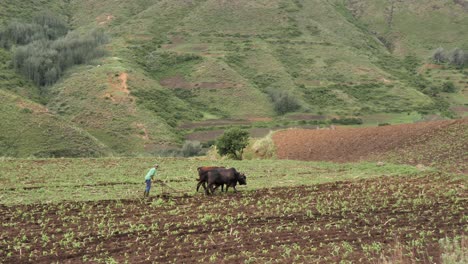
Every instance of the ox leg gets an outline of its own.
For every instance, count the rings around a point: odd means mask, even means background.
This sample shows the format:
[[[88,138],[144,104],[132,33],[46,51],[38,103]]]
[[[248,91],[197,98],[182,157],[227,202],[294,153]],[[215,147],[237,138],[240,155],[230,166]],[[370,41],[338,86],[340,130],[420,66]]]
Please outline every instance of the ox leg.
[[[206,195],[210,195],[210,191],[212,187],[212,184],[208,184],[207,188],[205,188],[205,193]]]
[[[214,194],[215,188],[214,187],[214,183],[213,185],[212,183],[208,185],[208,188],[211,192],[211,194]]]
[[[196,187],[197,193],[199,191],[199,187],[202,186],[206,192],[206,182],[204,181],[200,181],[197,185],[197,189]]]

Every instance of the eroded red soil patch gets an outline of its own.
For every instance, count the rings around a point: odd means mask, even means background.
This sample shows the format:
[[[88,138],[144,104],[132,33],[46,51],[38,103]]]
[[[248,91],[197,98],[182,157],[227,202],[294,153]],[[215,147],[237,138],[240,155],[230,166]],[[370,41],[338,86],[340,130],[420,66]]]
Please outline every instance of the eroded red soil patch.
[[[202,195],[167,198],[154,196],[148,200],[131,200],[22,205],[10,207],[0,206],[0,263],[48,263],[52,262],[73,263],[108,261],[129,262],[186,263],[204,262],[242,263],[251,259],[260,264],[272,260],[280,263],[303,262],[335,263],[343,260],[354,263],[375,263],[380,256],[391,254],[396,242],[403,245],[404,260],[410,261],[416,259],[427,262],[440,263],[441,252],[437,242],[440,238],[461,234],[466,223],[466,208],[459,202],[467,199],[467,192],[462,182],[432,173],[421,178],[397,177],[386,177],[369,180],[332,183],[306,187],[262,189],[256,191],[207,197]]]

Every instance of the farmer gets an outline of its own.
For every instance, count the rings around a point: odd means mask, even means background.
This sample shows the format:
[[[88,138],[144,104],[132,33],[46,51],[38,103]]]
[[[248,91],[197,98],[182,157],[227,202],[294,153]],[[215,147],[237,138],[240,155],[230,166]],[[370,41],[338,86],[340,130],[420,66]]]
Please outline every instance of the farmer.
[[[157,171],[156,171],[159,167],[159,165],[157,164],[155,164],[154,167],[149,170],[145,177],[146,189],[145,187],[144,197],[148,197],[149,196],[149,192],[151,187],[151,181],[154,180],[154,176],[155,176]]]

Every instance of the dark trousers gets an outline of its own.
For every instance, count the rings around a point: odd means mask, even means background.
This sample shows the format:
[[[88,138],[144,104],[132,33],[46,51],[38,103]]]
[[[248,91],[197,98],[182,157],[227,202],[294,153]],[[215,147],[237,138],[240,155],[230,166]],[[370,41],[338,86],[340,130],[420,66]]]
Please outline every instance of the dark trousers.
[[[151,180],[145,180],[146,184],[146,188],[145,191],[149,193],[151,186]]]

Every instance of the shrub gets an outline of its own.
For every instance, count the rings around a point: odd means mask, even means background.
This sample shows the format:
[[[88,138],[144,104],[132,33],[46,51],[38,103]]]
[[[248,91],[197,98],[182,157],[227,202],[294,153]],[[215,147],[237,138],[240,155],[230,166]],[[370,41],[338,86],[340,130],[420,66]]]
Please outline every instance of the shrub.
[[[335,124],[350,125],[358,124],[358,125],[363,123],[362,119],[360,118],[356,118],[353,117],[349,118],[339,118],[341,119],[333,118],[331,121],[331,123]]]
[[[274,158],[276,153],[276,151],[274,143],[272,137],[274,132],[270,131],[268,135],[256,141],[255,142],[252,147],[253,151],[255,152],[255,156],[261,158]]]
[[[271,99],[274,105],[274,109],[277,114],[282,115],[283,115],[289,112],[293,112],[299,109],[300,105],[298,99],[296,98],[291,94],[287,91],[281,91],[277,89],[268,89],[267,92]]]
[[[392,125],[390,123],[379,123],[378,126],[385,126]]]
[[[443,63],[447,61],[447,60],[444,49],[441,47],[439,47],[439,48],[435,50],[432,56],[432,59],[437,63]]]
[[[249,141],[249,135],[248,131],[237,128],[232,128],[227,130],[220,136],[216,142],[216,146],[218,153],[222,156],[228,156],[235,159],[241,160],[242,158],[244,148],[248,145]]]
[[[184,157],[197,156],[201,152],[202,148],[202,147],[199,141],[185,141],[183,146],[181,150],[181,152]]]
[[[442,91],[448,93],[453,93],[457,92],[457,89],[453,83],[454,82],[447,82],[443,83],[442,87]]]
[[[449,62],[453,65],[457,67],[462,68],[467,64],[468,64],[468,55],[464,50],[457,48],[455,48],[451,53],[449,57]]]

